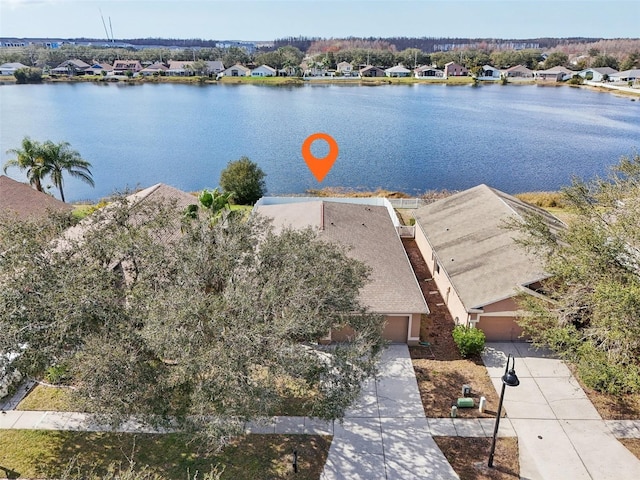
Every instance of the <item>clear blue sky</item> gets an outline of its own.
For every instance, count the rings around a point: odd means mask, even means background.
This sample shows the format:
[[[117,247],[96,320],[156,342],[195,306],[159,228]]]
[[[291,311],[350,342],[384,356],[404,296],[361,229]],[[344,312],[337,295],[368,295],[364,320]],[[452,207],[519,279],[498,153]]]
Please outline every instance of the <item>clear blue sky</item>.
[[[640,37],[640,0],[418,0],[292,0],[286,1],[256,0],[0,0],[0,37],[105,37],[99,9],[101,9],[107,23],[110,16],[115,38],[156,37],[254,40],[268,40],[288,36],[343,37],[347,36],[486,37],[502,38],[563,37],[577,36],[615,38]]]

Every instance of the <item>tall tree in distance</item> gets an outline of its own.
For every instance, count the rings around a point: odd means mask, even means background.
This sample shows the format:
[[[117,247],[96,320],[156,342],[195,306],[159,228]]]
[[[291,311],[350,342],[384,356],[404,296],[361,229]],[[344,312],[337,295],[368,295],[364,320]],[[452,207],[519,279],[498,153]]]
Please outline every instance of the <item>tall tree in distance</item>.
[[[227,166],[221,173],[219,183],[225,193],[231,193],[231,199],[235,204],[248,205],[252,205],[266,193],[266,187],[264,179],[266,175],[255,162],[252,162],[248,157],[244,156],[238,160],[229,162]]]
[[[45,167],[42,144],[40,142],[32,140],[26,135],[21,142],[21,148],[7,150],[7,153],[15,155],[15,158],[7,160],[3,168],[5,174],[10,167],[16,167],[22,170],[26,170],[26,174],[30,184],[35,187],[38,191],[43,192],[42,181],[47,172]]]
[[[63,173],[67,173],[73,177],[79,179],[93,187],[95,184],[90,170],[91,164],[82,158],[78,152],[70,148],[70,144],[67,142],[54,143],[50,141],[46,141],[42,146],[45,170],[51,177],[52,182],[58,189],[60,193],[61,199],[64,203],[65,199],[63,188]]]

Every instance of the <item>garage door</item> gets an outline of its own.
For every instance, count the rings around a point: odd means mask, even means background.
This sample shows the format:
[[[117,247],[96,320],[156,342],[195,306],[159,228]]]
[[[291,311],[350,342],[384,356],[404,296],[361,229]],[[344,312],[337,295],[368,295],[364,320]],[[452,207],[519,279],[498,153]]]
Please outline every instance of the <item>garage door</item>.
[[[386,324],[383,333],[385,339],[395,343],[407,343],[409,320],[409,316],[386,316]]]
[[[501,317],[481,316],[479,321],[476,325],[476,327],[482,330],[485,334],[487,341],[524,341],[526,338],[519,338],[522,332],[521,328],[512,317]]]
[[[354,330],[348,326],[338,330],[333,330],[331,333],[331,342],[348,342],[352,340],[355,334]]]

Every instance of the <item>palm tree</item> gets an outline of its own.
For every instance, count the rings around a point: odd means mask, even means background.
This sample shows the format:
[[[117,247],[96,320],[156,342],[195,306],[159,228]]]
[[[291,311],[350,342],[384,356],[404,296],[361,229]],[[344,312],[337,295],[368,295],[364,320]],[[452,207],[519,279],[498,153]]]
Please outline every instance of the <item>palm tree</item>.
[[[48,173],[45,164],[43,152],[43,145],[39,142],[33,141],[27,136],[22,139],[22,149],[9,149],[7,153],[16,155],[16,158],[8,160],[3,168],[5,174],[8,168],[13,167],[17,167],[21,170],[26,170],[28,180],[31,185],[35,186],[36,189],[41,192],[43,191],[41,181],[44,176]]]
[[[94,183],[90,169],[91,165],[88,161],[84,160],[77,151],[71,149],[68,142],[53,143],[52,141],[46,141],[42,147],[43,153],[45,174],[49,174],[53,183],[59,190],[62,202],[66,201],[65,200],[63,189],[63,172],[67,173],[73,177],[81,180],[93,187]]]

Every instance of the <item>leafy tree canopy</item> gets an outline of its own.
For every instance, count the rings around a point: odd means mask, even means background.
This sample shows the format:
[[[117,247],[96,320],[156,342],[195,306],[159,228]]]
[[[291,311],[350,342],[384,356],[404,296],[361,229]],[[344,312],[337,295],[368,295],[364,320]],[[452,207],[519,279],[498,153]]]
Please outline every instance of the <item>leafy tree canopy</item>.
[[[42,180],[49,176],[60,192],[61,200],[65,201],[63,186],[64,182],[63,176],[64,172],[94,187],[94,183],[90,169],[91,165],[88,161],[84,160],[77,151],[73,150],[68,142],[55,143],[49,140],[43,143],[32,140],[27,135],[21,142],[21,148],[6,151],[16,157],[8,160],[4,165],[4,171],[14,166],[21,170],[25,170],[30,183],[39,191],[43,191]]]
[[[516,226],[525,235],[519,242],[530,251],[544,259],[546,270],[552,277],[542,286],[548,300],[525,295],[522,303],[528,314],[521,319],[524,329],[538,344],[547,345],[577,365],[580,376],[587,385],[602,391],[617,394],[640,391],[640,248],[640,156],[623,158],[611,171],[610,176],[588,182],[577,180],[563,192],[565,202],[573,213],[566,229],[553,233],[540,216],[531,216]]]
[[[361,382],[374,371],[376,356],[382,346],[382,317],[368,313],[359,300],[359,291],[368,278],[366,265],[346,256],[341,247],[319,241],[312,231],[285,231],[274,235],[266,221],[255,215],[244,221],[235,216],[213,224],[207,215],[184,218],[182,209],[148,201],[132,205],[121,199],[94,213],[57,242],[39,234],[56,230],[0,218],[0,238],[10,239],[0,258],[0,352],[21,352],[13,365],[25,374],[37,378],[51,365],[64,366],[73,384],[75,401],[85,410],[103,414],[116,425],[133,415],[146,424],[172,426],[204,437],[208,446],[237,431],[241,420],[270,415],[287,400],[285,386],[293,384],[310,394],[301,400],[311,415],[327,419],[341,418],[347,406],[357,398]],[[358,333],[352,343],[329,347],[317,344],[331,329],[349,325]]]
[[[566,66],[568,60],[568,56],[566,53],[559,51],[555,51],[550,54],[547,58],[544,63],[544,69],[548,69],[552,68],[556,66]]]
[[[234,204],[248,205],[252,205],[266,193],[266,187],[264,179],[266,175],[255,162],[252,162],[248,157],[244,156],[238,160],[229,162],[227,166],[221,173],[220,179],[219,183],[225,193],[231,193]]]

